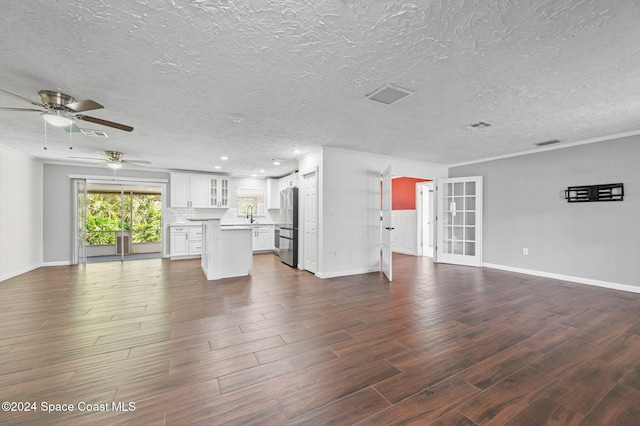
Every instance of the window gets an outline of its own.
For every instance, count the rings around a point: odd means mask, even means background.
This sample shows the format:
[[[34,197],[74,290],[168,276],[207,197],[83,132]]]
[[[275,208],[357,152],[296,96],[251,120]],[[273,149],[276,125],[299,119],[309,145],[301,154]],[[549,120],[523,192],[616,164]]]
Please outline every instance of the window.
[[[244,188],[238,187],[236,191],[236,206],[238,215],[247,215],[252,212],[254,216],[265,216],[265,188]]]

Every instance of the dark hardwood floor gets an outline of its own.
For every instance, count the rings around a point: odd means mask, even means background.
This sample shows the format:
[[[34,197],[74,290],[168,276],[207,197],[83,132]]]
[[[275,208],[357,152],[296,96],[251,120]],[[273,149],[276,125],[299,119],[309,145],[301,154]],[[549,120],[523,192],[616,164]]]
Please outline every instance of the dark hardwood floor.
[[[391,285],[378,273],[323,280],[286,266],[270,253],[254,256],[254,268],[250,277],[206,282],[197,260],[170,261],[161,259],[42,268],[0,283],[0,399],[17,411],[0,411],[0,424],[174,425],[201,424],[242,425],[352,425],[639,425],[640,408],[640,295],[496,270],[435,264],[428,259],[394,254],[394,280]]]

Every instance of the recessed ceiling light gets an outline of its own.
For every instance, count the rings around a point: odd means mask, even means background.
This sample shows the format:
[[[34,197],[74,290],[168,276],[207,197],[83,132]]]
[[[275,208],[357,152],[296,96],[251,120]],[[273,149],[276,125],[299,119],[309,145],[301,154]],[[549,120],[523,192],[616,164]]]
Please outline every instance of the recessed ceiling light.
[[[252,174],[251,177],[257,177],[257,174]]]
[[[228,157],[226,156],[221,156],[220,159],[224,161],[228,160]]]
[[[218,166],[214,166],[214,169],[219,169],[222,167]]]
[[[265,173],[265,170],[261,169],[260,172],[261,173]]]
[[[281,164],[281,160],[279,159],[272,159],[272,164],[277,166]]]
[[[299,154],[300,152],[301,151],[297,149],[293,151],[295,154]]]

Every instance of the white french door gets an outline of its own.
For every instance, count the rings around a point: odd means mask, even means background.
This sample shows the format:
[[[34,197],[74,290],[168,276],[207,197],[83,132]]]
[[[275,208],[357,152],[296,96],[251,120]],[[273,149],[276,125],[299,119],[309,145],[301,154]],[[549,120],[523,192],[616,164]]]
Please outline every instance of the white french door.
[[[392,211],[392,193],[391,170],[391,166],[389,166],[381,173],[381,232],[382,236],[381,263],[382,271],[389,281],[392,281],[392,255],[391,242],[392,220],[391,215]]]
[[[437,232],[436,261],[440,262],[471,266],[481,266],[482,260],[482,176],[442,179],[437,180]]]

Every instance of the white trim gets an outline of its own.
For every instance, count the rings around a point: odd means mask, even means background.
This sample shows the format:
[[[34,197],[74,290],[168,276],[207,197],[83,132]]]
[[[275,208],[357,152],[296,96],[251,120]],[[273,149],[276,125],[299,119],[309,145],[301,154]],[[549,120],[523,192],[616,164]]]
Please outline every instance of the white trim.
[[[149,178],[127,177],[114,176],[94,175],[84,175],[70,174],[67,178],[74,179],[85,179],[88,181],[92,180],[101,181],[106,181],[122,183],[130,183],[134,182],[137,183],[141,182],[158,183],[167,183],[170,181],[168,179],[156,178]]]
[[[335,278],[345,276],[364,274],[376,272],[380,272],[379,266],[374,268],[363,269],[344,271],[332,273],[321,273],[319,272],[315,274],[315,276],[322,279]]]
[[[39,266],[43,267],[60,266],[69,266],[73,264],[69,261],[56,261],[54,262],[44,262]]]
[[[510,154],[501,155],[492,157],[453,164],[448,165],[449,168],[457,167],[493,161],[538,153],[577,146],[617,139],[633,136],[640,135],[640,130],[633,131],[616,134],[605,136],[592,138],[574,142],[563,143],[546,146]]]
[[[482,266],[484,267],[519,273],[536,276],[555,279],[583,284],[616,290],[636,293],[640,293],[640,286],[635,286],[609,282],[579,277],[571,276],[540,271],[487,263],[483,263]]]
[[[32,265],[12,272],[6,275],[2,276],[0,276],[0,282],[2,282],[9,279],[23,274],[34,270],[39,268],[43,265],[41,264],[35,264],[37,265]]]

